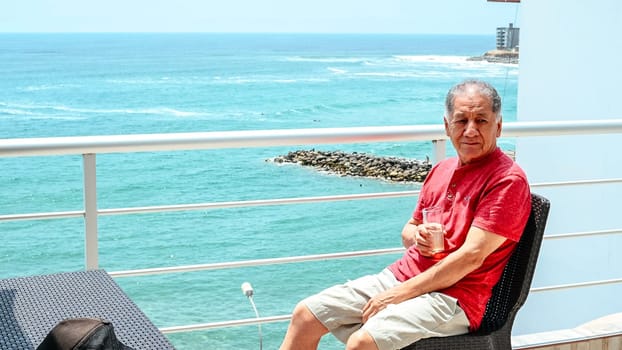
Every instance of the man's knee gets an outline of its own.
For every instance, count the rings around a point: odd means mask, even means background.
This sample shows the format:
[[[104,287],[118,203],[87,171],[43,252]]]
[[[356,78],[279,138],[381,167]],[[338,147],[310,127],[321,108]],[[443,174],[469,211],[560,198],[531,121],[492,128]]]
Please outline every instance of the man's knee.
[[[310,310],[305,303],[299,302],[295,307],[292,313],[292,317],[291,324],[298,326],[302,326],[311,331],[319,332],[324,334],[328,332],[328,330],[316,317]]]
[[[360,329],[353,333],[348,339],[346,346],[346,350],[378,350],[377,346],[374,340],[368,332],[364,330]]]
[[[315,317],[310,311],[306,305],[302,302],[299,302],[295,307],[292,313],[292,321],[295,321],[303,323],[307,323],[312,322],[315,318]]]
[[[328,332],[328,331],[307,307],[304,303],[300,302],[295,307],[292,313],[292,318],[286,334],[280,349],[284,350],[295,349],[317,349],[321,337]]]

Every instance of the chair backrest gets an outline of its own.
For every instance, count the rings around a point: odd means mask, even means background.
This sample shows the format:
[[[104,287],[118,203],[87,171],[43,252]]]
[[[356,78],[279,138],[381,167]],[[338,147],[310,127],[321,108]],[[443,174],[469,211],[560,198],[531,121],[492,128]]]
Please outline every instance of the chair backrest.
[[[494,287],[483,318],[480,328],[476,333],[481,334],[487,334],[497,330],[509,322],[513,323],[516,313],[525,302],[530,289],[533,276],[542,241],[550,206],[550,202],[542,196],[532,193],[531,198],[531,212],[526,226],[520,240],[507,264],[499,281]]]

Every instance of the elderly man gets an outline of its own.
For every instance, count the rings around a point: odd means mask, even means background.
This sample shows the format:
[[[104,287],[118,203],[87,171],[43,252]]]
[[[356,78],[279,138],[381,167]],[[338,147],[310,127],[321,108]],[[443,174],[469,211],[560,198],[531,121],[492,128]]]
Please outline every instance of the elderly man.
[[[493,287],[498,280],[526,224],[530,209],[530,190],[526,176],[519,166],[498,148],[496,142],[502,131],[501,100],[496,90],[490,84],[476,80],[469,80],[452,87],[446,97],[444,122],[446,133],[457,153],[457,157],[445,160],[434,166],[423,184],[416,208],[402,230],[402,240],[407,250],[403,256],[378,274],[367,276],[329,288],[300,302],[294,309],[292,319],[280,349],[317,349],[321,337],[329,332],[346,344],[346,350],[378,350],[400,349],[422,338],[461,334],[478,328]],[[441,253],[433,250],[431,233],[423,222],[423,208],[441,207],[444,230],[444,247]]]

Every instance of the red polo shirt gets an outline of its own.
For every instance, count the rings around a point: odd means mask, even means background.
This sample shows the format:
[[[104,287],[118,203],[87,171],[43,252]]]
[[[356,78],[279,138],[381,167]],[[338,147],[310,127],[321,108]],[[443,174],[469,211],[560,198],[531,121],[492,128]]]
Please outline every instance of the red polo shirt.
[[[443,207],[443,219],[446,231],[445,242],[446,254],[432,258],[422,256],[412,245],[403,256],[389,267],[398,280],[403,282],[429,268],[450,253],[458,249],[464,242],[470,227],[473,226],[508,238],[499,248],[488,256],[480,267],[467,275],[451,287],[438,291],[456,298],[469,319],[472,330],[478,329],[493,287],[499,279],[515,245],[519,239],[526,224],[530,211],[530,191],[526,175],[514,161],[497,148],[494,152],[475,162],[460,167],[458,158],[450,158],[439,163],[431,171],[424,182],[413,218],[422,222],[422,208],[437,206]]]

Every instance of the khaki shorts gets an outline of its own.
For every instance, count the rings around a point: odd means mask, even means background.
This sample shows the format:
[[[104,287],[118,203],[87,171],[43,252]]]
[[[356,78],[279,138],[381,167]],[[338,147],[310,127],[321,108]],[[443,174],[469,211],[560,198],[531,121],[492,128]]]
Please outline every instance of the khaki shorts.
[[[379,350],[389,350],[400,349],[422,338],[454,335],[467,333],[469,328],[469,322],[464,312],[459,306],[456,299],[441,293],[433,292],[403,302],[399,304],[392,304],[369,319],[367,323],[361,324],[362,309],[369,299],[375,295],[392,287],[400,284],[389,270],[385,269],[379,274],[365,276],[341,285],[336,285],[308,298],[303,301],[308,308],[336,338],[345,343],[352,333],[362,328],[372,336]]]

